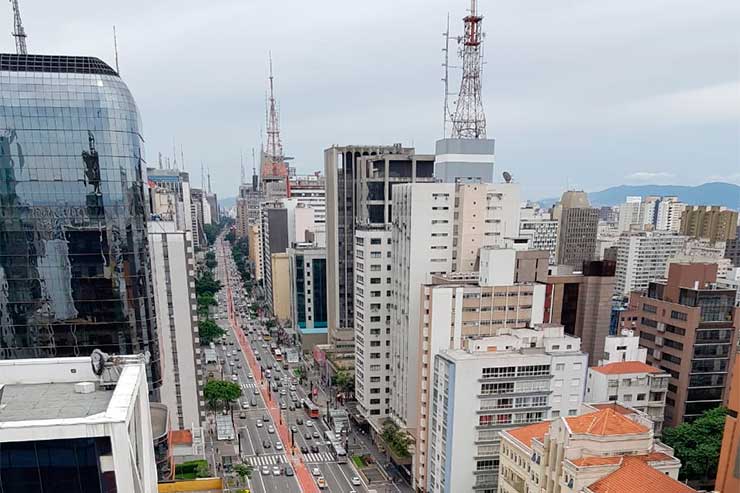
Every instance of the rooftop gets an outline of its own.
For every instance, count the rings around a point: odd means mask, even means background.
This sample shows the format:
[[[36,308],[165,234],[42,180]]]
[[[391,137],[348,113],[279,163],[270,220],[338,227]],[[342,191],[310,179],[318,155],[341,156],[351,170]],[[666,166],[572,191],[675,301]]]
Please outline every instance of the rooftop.
[[[652,452],[647,454],[628,456],[609,456],[583,457],[575,459],[571,459],[570,462],[579,467],[585,467],[622,464],[626,460],[633,458],[639,459],[647,463],[665,461],[677,461],[677,459],[663,452]]]
[[[591,369],[597,372],[608,375],[621,374],[648,373],[663,373],[663,371],[655,367],[639,361],[623,361],[621,362],[615,362],[600,366],[591,367]]]
[[[648,428],[638,424],[612,409],[606,408],[595,412],[573,417],[564,418],[571,432],[579,434],[584,434],[600,436],[610,436],[632,434],[639,434],[649,432]]]
[[[36,420],[45,420],[79,418],[84,418],[105,412],[113,394],[113,390],[102,390],[96,386],[95,392],[85,394],[75,392],[75,383],[39,383],[35,384],[9,384],[4,386],[0,401],[0,423]]]
[[[524,445],[531,448],[533,439],[537,439],[542,440],[549,429],[551,421],[546,421],[508,430],[506,432]]]
[[[600,410],[605,409],[611,409],[616,412],[623,415],[627,415],[634,414],[635,410],[621,405],[615,402],[610,402],[608,403],[588,403],[589,406]]]
[[[654,493],[658,492],[675,493],[695,493],[694,489],[649,466],[645,461],[635,457],[625,457],[622,467],[589,486],[586,491],[597,493]]]

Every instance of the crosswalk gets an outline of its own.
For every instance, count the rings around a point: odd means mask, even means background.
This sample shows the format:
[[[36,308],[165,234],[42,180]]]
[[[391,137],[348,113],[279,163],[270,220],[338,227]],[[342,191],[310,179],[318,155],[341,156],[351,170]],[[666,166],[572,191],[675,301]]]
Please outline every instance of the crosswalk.
[[[251,456],[246,458],[247,462],[252,466],[273,465],[280,463],[287,463],[286,454],[272,454],[274,455],[269,455]]]
[[[332,462],[336,461],[335,460],[332,454],[324,452],[325,453],[311,453],[303,454],[304,462],[309,463]]]
[[[253,382],[245,382],[241,384],[242,389],[248,390],[246,389],[252,389],[257,388],[257,384],[256,384]]]

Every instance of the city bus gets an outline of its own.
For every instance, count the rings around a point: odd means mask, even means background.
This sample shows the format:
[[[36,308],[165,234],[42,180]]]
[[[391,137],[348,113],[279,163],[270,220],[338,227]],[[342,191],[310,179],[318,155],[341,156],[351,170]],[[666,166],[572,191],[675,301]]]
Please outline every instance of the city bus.
[[[274,354],[275,360],[279,362],[283,360],[283,356],[282,351],[278,348],[277,348],[274,350]]]
[[[345,449],[341,445],[338,441],[333,441],[331,447],[335,459],[338,464],[347,463],[347,453]]]
[[[311,418],[319,418],[319,409],[317,405],[313,403],[310,399],[306,398],[307,399],[303,399],[303,406],[306,411],[307,415]]]

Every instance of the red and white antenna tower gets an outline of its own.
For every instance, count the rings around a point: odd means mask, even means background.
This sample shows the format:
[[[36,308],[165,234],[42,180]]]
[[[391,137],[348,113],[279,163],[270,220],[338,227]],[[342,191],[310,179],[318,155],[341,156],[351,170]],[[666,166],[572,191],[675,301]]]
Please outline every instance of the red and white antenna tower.
[[[464,19],[464,35],[458,41],[460,46],[459,50],[462,61],[462,73],[461,84],[455,110],[451,117],[452,127],[452,138],[473,139],[481,139],[486,137],[486,121],[482,103],[481,84],[482,60],[482,44],[484,35],[482,29],[483,16],[477,15],[476,0],[471,0],[470,13]]]
[[[284,165],[284,161],[283,149],[280,136],[279,121],[279,116],[276,101],[274,95],[274,79],[273,74],[271,52],[269,58],[269,93],[267,105],[267,120],[266,125],[267,143],[265,155],[269,164],[273,166],[276,164]],[[273,175],[272,169],[267,174]]]

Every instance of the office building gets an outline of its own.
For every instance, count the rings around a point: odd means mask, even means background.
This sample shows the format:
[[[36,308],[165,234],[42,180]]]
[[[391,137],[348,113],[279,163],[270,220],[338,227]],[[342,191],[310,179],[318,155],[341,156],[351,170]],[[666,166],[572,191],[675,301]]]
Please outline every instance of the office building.
[[[740,424],[737,419],[740,411],[740,358],[736,358],[728,393],[728,413],[726,417],[715,485],[715,490],[722,492],[740,491]]]
[[[603,358],[598,360],[597,365],[605,365],[611,363],[627,361],[639,361],[645,363],[647,356],[647,350],[639,346],[639,337],[630,329],[621,329],[620,333],[615,335],[609,335],[605,338]]]
[[[295,199],[299,202],[311,207],[314,211],[315,217],[315,222],[317,226],[326,224],[326,202],[325,179],[319,171],[312,175],[291,175],[289,180],[290,192],[289,197]]]
[[[326,344],[328,323],[327,304],[326,249],[312,244],[298,244],[287,250],[289,258],[289,268],[291,317],[298,341],[304,353],[310,353],[316,344]]]
[[[204,230],[205,220],[207,216],[207,203],[204,198],[205,195],[202,189],[196,188],[191,188],[191,200],[192,222],[193,242],[196,249],[207,248],[207,242]]]
[[[563,194],[559,206],[559,218],[556,263],[569,265],[577,269],[581,268],[584,262],[594,260],[595,256],[599,213],[598,209],[591,208],[586,193],[581,191],[568,191]]]
[[[682,252],[687,238],[671,232],[655,231],[631,231],[622,235],[617,244],[617,254],[615,294],[626,297],[632,290],[645,290],[650,282],[657,279],[663,279],[670,259],[675,257]]]
[[[146,368],[154,397],[161,384],[160,364],[147,240],[146,167],[138,112],[131,93],[116,72],[99,59],[87,57],[0,54],[0,218],[0,296],[0,359],[53,357],[89,355],[95,347],[114,354],[136,354],[148,351],[152,357]]]
[[[548,218],[526,218],[522,217],[520,223],[519,236],[528,240],[528,248],[532,250],[543,250],[548,252],[548,258],[551,265],[555,264],[556,260],[558,229],[558,221]]]
[[[687,206],[682,214],[681,219],[680,233],[686,236],[706,239],[712,241],[725,241],[735,239],[737,234],[738,212],[726,208],[722,206]]]
[[[542,491],[568,493],[643,493],[647,492],[696,493],[693,489],[677,480],[681,464],[673,454],[673,450],[655,439],[649,421],[619,405],[600,406],[583,404],[580,414],[502,431],[501,436],[501,461],[498,492],[506,493],[538,492]]]
[[[392,146],[334,146],[324,150],[324,156],[326,183],[326,226],[328,293],[328,329],[330,343],[334,344],[337,340],[351,348],[354,328],[354,267],[355,257],[354,246],[356,217],[360,214],[357,200],[361,190],[370,190],[365,174],[360,173],[358,160],[363,156],[375,156],[383,154],[405,157],[413,156],[414,150],[397,144]],[[397,163],[395,158],[392,167],[390,159],[379,178],[383,180],[382,185],[372,186],[385,192],[390,185],[389,177],[394,181],[412,181],[418,174],[404,171],[408,167],[408,163]],[[433,168],[426,172],[427,165],[421,171],[431,179],[433,175]],[[410,157],[412,163],[416,163],[416,158]]]
[[[171,217],[175,217],[177,222],[177,229],[183,231],[193,231],[193,219],[191,215],[191,189],[189,173],[173,169],[167,169],[147,168],[147,178],[152,199],[151,213]]]
[[[276,320],[281,324],[290,325],[291,319],[291,283],[289,263],[289,257],[287,252],[275,253],[271,255],[271,270],[270,282],[271,292],[271,307],[272,313]]]
[[[420,318],[420,285],[429,282],[431,275],[442,275],[454,272],[474,272],[480,269],[480,252],[483,247],[506,245],[508,239],[518,236],[519,220],[520,186],[514,183],[487,184],[427,183],[423,184],[408,184],[396,187],[393,197],[391,272],[393,300],[391,306],[392,338],[392,370],[391,385],[396,389],[391,398],[391,412],[398,423],[405,427],[413,428],[416,421],[416,411],[418,352],[417,340]]]
[[[630,360],[609,363],[590,367],[588,373],[585,402],[589,403],[612,402],[619,401],[636,410],[646,413],[654,424],[654,431],[656,436],[660,436],[664,419],[666,396],[670,375],[664,371],[638,360]]]
[[[673,196],[662,197],[658,196],[649,196],[644,198],[639,196],[628,196],[625,203],[618,206],[619,213],[618,232],[627,232],[633,229],[642,230],[644,229],[679,232],[681,217],[687,205],[679,201],[677,197]]]
[[[646,292],[632,292],[630,303],[637,307],[637,318],[636,331],[639,335],[641,345],[647,349],[647,363],[671,374],[666,401],[666,426],[675,426],[698,417],[707,410],[727,403],[730,372],[736,356],[737,333],[740,328],[740,310],[734,306],[736,292],[731,289],[721,289],[716,286],[716,264],[670,264],[667,280],[650,282]]]
[[[583,272],[574,273],[570,267],[566,266],[556,270],[547,277],[544,314],[544,322],[564,325],[567,334],[575,335],[581,339],[581,346],[585,352],[589,354],[589,364],[594,365],[603,356],[605,339],[609,334],[611,319],[611,300],[614,290],[615,276],[615,264],[609,261],[595,261],[584,264]]]
[[[740,228],[737,228],[737,230],[735,238],[727,240],[725,244],[725,257],[729,259],[734,267],[740,267]]]
[[[638,196],[626,196],[626,201],[618,206],[618,231],[623,232],[628,231],[636,226],[638,229],[642,229],[644,222],[644,209],[642,206],[642,197]]]
[[[161,401],[169,409],[172,428],[176,430],[199,428],[205,420],[205,401],[203,395],[204,376],[200,367],[200,346],[198,336],[198,321],[195,288],[195,266],[191,232],[178,230],[174,220],[153,220],[148,223],[148,234],[157,321],[162,359],[162,376]]]
[[[431,392],[429,443],[426,448],[427,473],[422,483],[428,492],[496,491],[499,484],[499,464],[502,460],[500,433],[507,429],[560,416],[575,416],[580,408],[585,379],[586,355],[580,351],[579,339],[564,334],[562,326],[540,326],[534,329],[503,329],[498,336],[469,340],[465,348],[443,350],[433,359],[434,377]]]
[[[122,357],[99,366],[100,374],[94,372],[90,357],[31,359],[0,361],[0,449],[2,456],[0,471],[0,487],[7,492],[62,491],[72,493],[157,492],[157,473],[155,443],[167,462],[167,411],[162,405],[149,402],[145,358],[139,355]],[[162,467],[163,471],[173,472],[171,468]]]

